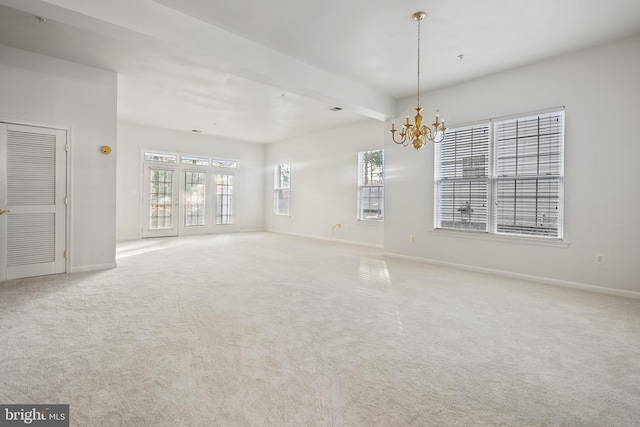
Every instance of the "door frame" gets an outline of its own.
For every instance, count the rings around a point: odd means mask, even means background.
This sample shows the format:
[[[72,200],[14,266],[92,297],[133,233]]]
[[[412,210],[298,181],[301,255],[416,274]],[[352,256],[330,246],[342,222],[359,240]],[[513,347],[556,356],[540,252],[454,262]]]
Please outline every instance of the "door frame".
[[[179,166],[172,164],[149,164],[145,163],[143,166],[142,187],[142,196],[141,200],[142,204],[141,214],[143,223],[141,223],[141,238],[160,237],[173,237],[178,235],[180,216],[180,207],[182,203],[180,203],[180,175]],[[173,172],[172,185],[172,217],[171,215],[172,224],[171,228],[165,229],[150,229],[149,224],[150,195],[148,185],[150,181],[149,177],[152,169],[157,170],[169,170]]]
[[[179,168],[179,190],[180,206],[179,213],[178,236],[209,234],[213,231],[215,221],[215,213],[211,221],[211,213],[215,211],[215,194],[211,196],[212,180],[212,172],[210,167],[185,165]],[[200,226],[186,227],[184,223],[185,222],[186,206],[185,195],[186,173],[188,172],[205,173],[205,226]]]
[[[238,160],[221,158],[210,154],[188,154],[171,150],[155,149],[146,147],[140,149],[140,189],[141,193],[139,222],[140,228],[140,238],[157,237],[167,237],[193,235],[200,235],[235,232],[239,229],[236,216],[238,211],[239,200],[237,194],[240,171],[238,167]],[[148,198],[148,170],[150,166],[174,170],[174,182],[179,184],[174,196],[174,207],[178,206],[177,233],[170,235],[153,235],[145,231],[149,220],[148,203],[144,198]],[[204,226],[184,227],[185,215],[185,172],[206,172],[205,199],[206,220]],[[230,224],[216,224],[217,208],[217,190],[216,179],[218,175],[233,175],[233,210],[234,222]],[[183,160],[203,160],[200,164],[187,163]]]
[[[64,221],[65,225],[64,241],[65,263],[65,271],[58,274],[69,274],[71,271],[73,251],[72,244],[73,233],[71,219],[71,213],[73,209],[72,180],[72,153],[73,127],[71,126],[20,119],[0,116],[0,122],[10,125],[16,125],[45,128],[65,132],[66,140],[64,141],[66,157],[65,162],[65,176],[64,180],[65,198],[65,217]],[[0,272],[0,281],[6,280],[6,268],[4,272]],[[6,171],[1,172],[6,173]]]
[[[213,218],[212,216],[213,231],[217,233],[233,232],[237,232],[238,228],[236,220],[237,205],[238,201],[236,196],[236,192],[238,187],[238,178],[239,174],[237,170],[224,168],[214,167],[211,175],[213,205]],[[232,224],[216,224],[217,214],[217,184],[216,180],[218,175],[229,175],[233,177],[233,200],[232,204],[233,220]]]

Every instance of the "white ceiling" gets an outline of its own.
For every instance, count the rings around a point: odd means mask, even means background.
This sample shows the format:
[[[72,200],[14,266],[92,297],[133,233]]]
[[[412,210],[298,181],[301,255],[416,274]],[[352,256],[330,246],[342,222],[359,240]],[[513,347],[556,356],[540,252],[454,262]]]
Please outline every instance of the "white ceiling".
[[[422,23],[422,59],[421,88],[426,91],[640,33],[640,0],[612,0],[588,3],[582,0],[314,0],[0,0],[0,44],[118,72],[118,115],[121,120],[189,132],[196,128],[207,134],[255,142],[267,143],[371,118],[381,120],[395,115],[395,101],[416,93],[416,23],[410,18],[414,11],[423,10],[429,15]],[[329,111],[334,105],[344,108],[338,112]],[[34,16],[46,18],[42,24]]]

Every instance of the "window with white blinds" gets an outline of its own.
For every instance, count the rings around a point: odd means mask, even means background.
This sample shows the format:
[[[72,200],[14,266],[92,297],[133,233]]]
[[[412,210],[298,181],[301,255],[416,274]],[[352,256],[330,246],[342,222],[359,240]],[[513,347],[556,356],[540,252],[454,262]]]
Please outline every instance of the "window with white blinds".
[[[444,141],[436,147],[436,228],[485,232],[507,235],[555,238],[562,238],[563,216],[562,212],[563,184],[564,111],[559,110],[509,119],[496,119],[482,124],[448,130]]]
[[[487,123],[478,125],[448,130],[444,139],[440,144],[436,144],[436,173],[437,221],[436,228],[487,231],[489,179],[489,155],[490,125]]]
[[[496,173],[494,222],[497,233],[562,238],[562,216],[563,152],[563,111],[549,113],[495,122],[495,151]]]
[[[274,169],[274,214],[279,215],[289,215],[290,211],[290,199],[291,177],[291,167],[290,163],[282,163],[276,165]]]
[[[359,211],[358,216],[358,220],[381,221],[384,219],[384,151],[382,150],[359,152],[358,203]]]

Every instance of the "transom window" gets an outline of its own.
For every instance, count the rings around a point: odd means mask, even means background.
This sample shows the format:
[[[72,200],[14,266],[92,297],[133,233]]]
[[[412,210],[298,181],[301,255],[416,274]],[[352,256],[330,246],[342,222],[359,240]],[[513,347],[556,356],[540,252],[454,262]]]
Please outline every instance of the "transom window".
[[[144,152],[144,160],[147,161],[154,162],[169,163],[176,164],[178,156],[177,155],[160,153]]]
[[[547,238],[563,238],[563,216],[562,212],[563,190],[564,110],[548,112],[507,119],[495,119],[488,122],[448,130],[443,142],[436,145],[435,190],[436,206],[435,225],[437,229],[460,230],[518,236],[527,236]]]

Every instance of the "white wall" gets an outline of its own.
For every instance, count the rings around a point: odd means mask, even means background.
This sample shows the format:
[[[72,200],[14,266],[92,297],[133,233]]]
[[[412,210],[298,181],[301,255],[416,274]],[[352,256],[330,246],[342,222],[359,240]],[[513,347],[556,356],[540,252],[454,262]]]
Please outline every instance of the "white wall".
[[[437,261],[533,276],[569,286],[579,284],[600,287],[617,294],[640,296],[640,226],[638,220],[640,209],[640,144],[636,123],[640,115],[640,36],[627,40],[587,50],[436,91],[423,96],[425,111],[430,113],[439,107],[449,126],[488,118],[527,112],[558,106],[566,106],[565,161],[565,237],[568,247],[549,247],[493,240],[477,240],[453,236],[433,231],[433,147],[429,145],[418,152],[411,148],[401,148],[386,138],[387,192],[386,199],[385,252]],[[410,98],[399,103],[398,112],[413,108],[414,99]],[[595,253],[605,254],[606,265],[594,265]],[[409,243],[409,235],[416,236],[416,242]]]
[[[225,140],[191,132],[179,132],[121,122],[118,125],[118,139],[119,143],[117,175],[117,240],[136,239],[141,237],[141,182],[142,176],[141,149],[148,149],[196,155],[210,155],[225,159],[237,160],[240,164],[235,189],[234,231],[264,230],[263,218],[264,204],[263,194],[264,182],[264,155],[265,149],[263,145],[237,141]]]
[[[365,120],[363,122],[268,145],[266,153],[265,193],[265,222],[267,230],[272,231],[321,238],[343,240],[365,244],[382,246],[383,242],[383,224],[357,220],[357,198],[358,152],[383,148],[384,140],[384,123],[376,120]],[[291,162],[291,204],[289,216],[273,215],[273,197],[274,165],[285,162]],[[341,223],[341,229],[334,226]]]
[[[70,196],[71,234],[70,251],[72,272],[111,267],[115,266],[115,233],[116,155],[106,156],[100,153],[100,146],[109,144],[117,153],[116,140],[116,116],[117,82],[116,74],[0,45],[0,118],[17,120],[22,122],[71,128],[70,154],[71,158],[71,187]]]

